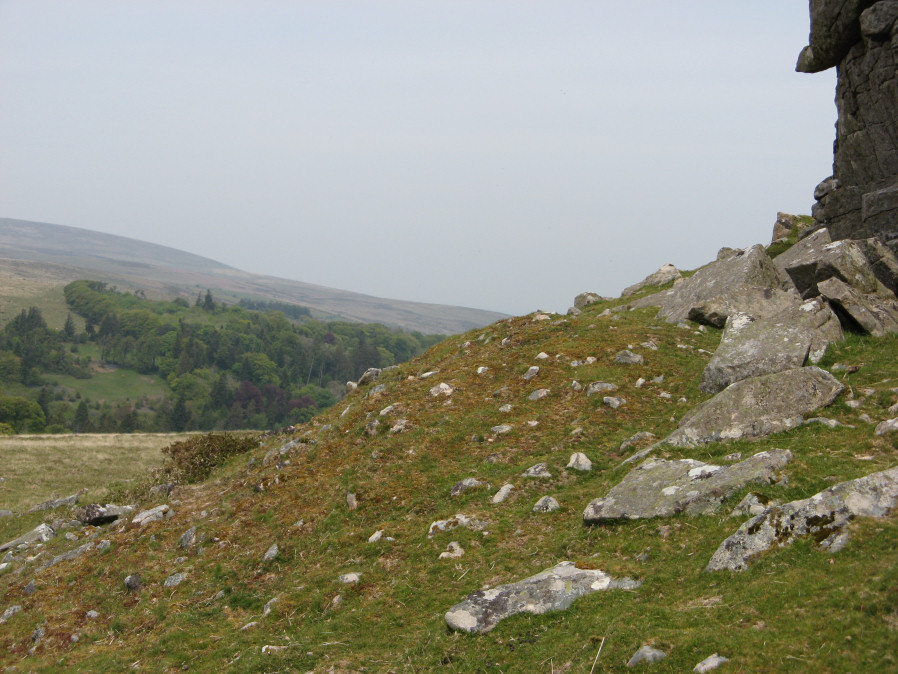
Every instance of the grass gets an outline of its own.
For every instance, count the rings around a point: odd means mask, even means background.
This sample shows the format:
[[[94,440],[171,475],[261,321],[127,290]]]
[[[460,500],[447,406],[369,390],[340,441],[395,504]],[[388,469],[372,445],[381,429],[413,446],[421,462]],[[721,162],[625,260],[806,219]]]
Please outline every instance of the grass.
[[[149,399],[161,399],[170,391],[166,382],[156,375],[141,374],[132,370],[112,369],[110,371],[94,373],[89,379],[80,379],[67,375],[56,375],[50,374],[43,376],[46,381],[67,390],[73,394],[77,393],[83,398],[89,398],[92,402],[109,403],[122,402],[126,400],[135,401],[145,397]]]
[[[713,550],[746,519],[727,516],[749,487],[734,495],[715,516],[670,518],[585,527],[580,516],[588,501],[604,494],[627,474],[619,443],[640,429],[666,435],[689,408],[707,398],[696,386],[721,334],[655,322],[651,309],[599,316],[617,301],[589,306],[579,317],[536,322],[530,317],[514,318],[439,344],[418,359],[382,376],[387,391],[367,397],[364,389],[289,435],[272,437],[247,455],[234,456],[205,483],[177,488],[170,501],[175,517],[140,529],[105,527],[95,533],[112,541],[112,554],[87,556],[34,574],[40,560],[78,544],[58,538],[46,544],[39,560],[15,562],[21,574],[0,576],[5,606],[15,601],[24,608],[0,633],[0,662],[25,670],[164,671],[411,671],[589,672],[602,645],[596,671],[627,671],[624,664],[641,644],[651,644],[669,653],[652,672],[684,672],[715,651],[731,659],[727,671],[885,671],[898,669],[894,647],[898,622],[898,516],[855,522],[848,547],[836,554],[818,551],[807,540],[760,556],[744,573],[704,573]],[[849,388],[824,414],[855,428],[803,427],[759,441],[714,444],[695,449],[667,447],[658,456],[716,461],[730,453],[786,448],[795,456],[786,469],[788,484],[751,487],[770,499],[802,499],[830,485],[896,465],[896,441],[875,435],[860,413],[880,421],[898,398],[898,340],[850,336],[829,350],[823,365],[857,364],[855,373],[836,373]],[[442,615],[470,592],[530,576],[563,560],[643,581],[639,590],[597,593],[579,600],[566,612],[508,618],[487,635],[471,636],[448,632]],[[615,411],[571,387],[573,382],[614,381],[627,404]],[[486,521],[486,532],[462,528],[428,537],[429,523],[461,512]],[[9,538],[37,525],[43,514],[0,520]],[[563,469],[573,451],[583,451],[595,463],[593,472],[575,475]],[[631,346],[646,357],[642,366],[614,366],[614,354]],[[556,496],[563,508],[549,515],[532,513],[533,504],[545,493]],[[491,485],[450,497],[451,486],[464,477],[477,477]],[[520,473],[537,462],[547,462],[552,478],[528,481]],[[192,525],[204,539],[198,548],[183,550],[177,540]],[[507,502],[494,506],[488,499],[506,481],[516,485]],[[122,579],[139,571],[144,588],[134,596],[123,589]],[[467,551],[459,560],[437,560],[453,539]],[[166,577],[179,570],[189,578],[176,588],[162,588]],[[38,592],[20,600],[19,587],[34,575]],[[359,584],[341,585],[337,576],[354,570],[362,574]],[[32,654],[31,635],[40,624],[48,631]],[[441,381],[456,389],[450,397],[429,393]],[[540,365],[538,378],[526,383],[520,376],[531,365]],[[536,388],[550,389],[548,398],[531,402],[527,395]],[[283,456],[264,457],[290,440],[296,445]],[[595,364],[572,368],[570,360],[595,356]],[[409,420],[407,432],[389,433],[399,418]],[[498,437],[490,429],[501,422],[514,428]],[[275,560],[262,560],[273,542],[280,548]],[[382,423],[374,436],[364,430],[374,417]],[[346,491],[355,493],[360,507],[348,509]],[[385,536],[375,544],[366,541],[379,528]],[[82,617],[90,609],[101,613],[93,622]],[[851,396],[862,403],[856,410],[844,403]],[[426,380],[413,375],[439,369]]]
[[[164,456],[161,450],[174,442],[186,439],[188,434],[84,434],[0,436],[0,476],[5,480],[0,485],[0,508],[20,512],[50,499],[65,497],[84,489],[88,490],[80,500],[84,503],[101,501],[108,492],[107,487],[113,483],[132,481],[143,476],[151,469],[162,465]]]

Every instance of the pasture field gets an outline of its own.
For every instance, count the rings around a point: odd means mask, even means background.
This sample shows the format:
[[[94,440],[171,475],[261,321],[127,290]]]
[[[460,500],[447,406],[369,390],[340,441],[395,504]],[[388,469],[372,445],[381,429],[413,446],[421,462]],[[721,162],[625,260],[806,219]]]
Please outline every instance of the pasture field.
[[[154,468],[161,466],[165,457],[161,450],[175,442],[181,441],[192,435],[187,433],[173,433],[153,434],[138,433],[134,434],[84,434],[0,436],[0,509],[22,512],[47,500],[69,496],[84,488],[88,491],[78,500],[82,503],[101,502],[112,484],[132,482]]]

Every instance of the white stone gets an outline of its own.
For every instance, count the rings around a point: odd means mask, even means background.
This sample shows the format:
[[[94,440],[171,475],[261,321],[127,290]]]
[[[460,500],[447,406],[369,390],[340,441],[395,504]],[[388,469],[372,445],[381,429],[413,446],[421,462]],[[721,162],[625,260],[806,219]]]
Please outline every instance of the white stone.
[[[592,468],[592,462],[581,452],[577,452],[572,454],[566,468],[582,471],[590,471]]]
[[[507,483],[503,485],[491,499],[492,504],[497,504],[503,502],[509,496],[510,492],[514,489],[514,484]]]
[[[339,576],[339,582],[343,584],[354,584],[359,582],[362,573],[356,572],[350,572]]]
[[[378,541],[382,538],[384,531],[382,530],[376,530],[368,539],[368,543],[374,543]]]
[[[440,553],[439,558],[440,560],[447,559],[454,559],[459,558],[465,554],[465,552],[461,545],[457,541],[453,541],[448,544],[446,551]]]

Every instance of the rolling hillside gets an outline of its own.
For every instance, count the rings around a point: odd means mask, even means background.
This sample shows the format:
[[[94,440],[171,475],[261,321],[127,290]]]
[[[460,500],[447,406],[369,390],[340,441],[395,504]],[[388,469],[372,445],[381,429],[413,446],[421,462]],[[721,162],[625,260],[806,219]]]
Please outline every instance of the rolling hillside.
[[[297,304],[311,309],[315,318],[384,323],[388,326],[435,334],[454,334],[485,325],[505,316],[498,313],[469,308],[386,299],[287,279],[248,273],[203,257],[168,247],[73,227],[5,218],[0,218],[0,276],[5,304],[12,304],[14,310],[29,297],[46,295],[52,289],[83,278],[105,281],[124,289],[141,288],[149,296],[195,298],[198,291],[210,289],[218,300],[235,302],[242,298]],[[0,319],[9,319],[8,311],[2,311]]]

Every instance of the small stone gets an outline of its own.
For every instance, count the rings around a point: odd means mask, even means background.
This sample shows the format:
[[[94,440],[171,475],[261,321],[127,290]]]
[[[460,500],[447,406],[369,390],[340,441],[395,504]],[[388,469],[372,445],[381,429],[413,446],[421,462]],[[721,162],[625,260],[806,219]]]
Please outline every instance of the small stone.
[[[603,403],[607,406],[613,409],[618,409],[626,403],[626,400],[620,397],[607,396],[603,398]]]
[[[566,468],[582,471],[590,471],[592,468],[592,463],[584,453],[577,452],[572,454]]]
[[[354,584],[359,582],[362,573],[356,572],[350,572],[339,576],[339,582],[343,584]]]
[[[541,353],[537,354],[535,358],[539,360],[544,360],[549,358],[548,354],[544,352],[539,352]]]
[[[22,594],[27,597],[33,595],[35,591],[35,585],[32,579],[28,584],[24,586],[22,590]]]
[[[134,516],[131,523],[140,526],[144,526],[149,523],[169,518],[173,516],[173,512],[168,505],[163,504],[141,512]]]
[[[368,543],[375,543],[381,539],[383,535],[384,531],[382,530],[376,530],[368,539]]]
[[[491,499],[492,504],[498,504],[503,502],[508,497],[510,493],[514,488],[513,484],[508,483],[503,485]]]
[[[582,384],[578,381],[574,380],[571,385],[571,389],[578,392],[582,390],[583,388]]]
[[[875,431],[874,430],[875,435],[879,436],[896,431],[898,431],[898,418],[894,418],[882,422],[877,425]]]
[[[15,605],[7,608],[0,616],[0,624],[5,623],[22,610],[22,607],[19,605]]]
[[[457,496],[466,491],[475,488],[486,485],[486,483],[475,478],[465,478],[454,485],[451,489],[450,496]]]
[[[540,369],[538,366],[531,366],[523,376],[522,374],[522,378],[527,381],[531,380],[536,377],[539,373]]]
[[[486,373],[490,369],[486,366],[481,366],[477,368],[476,373],[479,375]]]
[[[184,549],[188,548],[192,546],[196,543],[196,536],[197,528],[194,526],[185,531],[182,535],[179,540],[179,546]]]
[[[380,425],[380,421],[376,419],[367,423],[365,427],[365,433],[370,437],[375,436]]]
[[[182,573],[175,573],[166,578],[163,584],[164,587],[168,588],[175,587],[186,579],[186,574]]]
[[[356,496],[350,492],[346,492],[346,498],[347,506],[350,511],[355,511],[358,507],[358,502]]]
[[[440,384],[430,389],[430,395],[434,397],[441,395],[447,396],[451,395],[454,391],[453,387],[445,383],[440,383]]]
[[[618,386],[612,383],[597,381],[598,382],[593,382],[588,385],[586,391],[588,397],[598,393],[611,392],[617,390]]]
[[[509,433],[513,428],[513,426],[509,424],[501,424],[491,428],[492,432],[498,435],[503,435]]]
[[[99,613],[95,610],[90,610],[86,612],[85,616],[89,619],[94,620],[98,618],[99,618]]]
[[[693,671],[701,674],[716,669],[721,665],[729,661],[729,659],[715,653],[696,665]]]
[[[546,463],[538,463],[526,470],[522,475],[523,477],[534,478],[551,478],[552,474],[548,471]]]
[[[499,409],[499,411],[503,413],[507,413],[512,411],[512,405],[508,404],[503,404]]]
[[[559,503],[553,496],[544,496],[533,506],[533,512],[545,513],[552,512],[561,508]]]
[[[277,543],[273,543],[263,555],[263,561],[270,561],[276,558],[279,552],[279,547]]]
[[[642,364],[644,361],[644,357],[629,350],[625,350],[618,353],[615,357],[615,364],[634,365]]]
[[[666,653],[660,650],[654,648],[647,645],[644,645],[638,649],[626,664],[627,667],[633,667],[640,663],[644,662],[650,664],[658,661],[666,657]]]
[[[529,401],[535,401],[540,400],[548,396],[551,390],[548,389],[537,389],[528,396]]]
[[[138,574],[132,574],[127,576],[124,580],[124,584],[126,589],[131,592],[136,592],[140,590],[142,583],[141,576]]]
[[[446,551],[440,553],[439,558],[440,560],[447,559],[454,559],[459,558],[464,555],[465,551],[457,541],[453,541],[448,544]]]
[[[278,597],[274,597],[267,602],[263,608],[263,612],[262,617],[267,617],[271,613],[274,606],[278,601]]]

